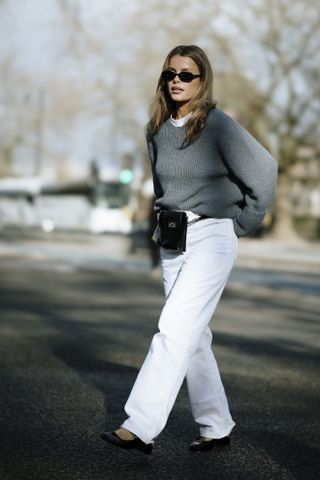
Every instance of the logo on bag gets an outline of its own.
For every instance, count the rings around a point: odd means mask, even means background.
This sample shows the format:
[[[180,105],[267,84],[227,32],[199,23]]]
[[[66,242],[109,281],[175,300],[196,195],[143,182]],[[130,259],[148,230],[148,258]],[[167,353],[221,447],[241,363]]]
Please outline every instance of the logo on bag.
[[[177,226],[177,222],[168,222],[168,228],[176,228]]]

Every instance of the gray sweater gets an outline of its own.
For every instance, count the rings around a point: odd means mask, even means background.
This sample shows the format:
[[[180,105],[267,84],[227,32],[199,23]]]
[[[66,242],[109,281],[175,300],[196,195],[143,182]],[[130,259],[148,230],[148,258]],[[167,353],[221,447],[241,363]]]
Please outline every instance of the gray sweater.
[[[241,125],[220,109],[214,108],[208,114],[205,127],[198,138],[186,147],[182,145],[185,138],[185,127],[175,127],[168,119],[162,126],[158,133],[152,136],[147,134],[147,142],[153,178],[154,191],[156,199],[154,208],[157,213],[160,209],[192,211],[198,214],[218,218],[232,218],[237,237],[250,235],[259,227],[275,195],[276,190],[278,166],[276,161],[264,147],[245,129]]]

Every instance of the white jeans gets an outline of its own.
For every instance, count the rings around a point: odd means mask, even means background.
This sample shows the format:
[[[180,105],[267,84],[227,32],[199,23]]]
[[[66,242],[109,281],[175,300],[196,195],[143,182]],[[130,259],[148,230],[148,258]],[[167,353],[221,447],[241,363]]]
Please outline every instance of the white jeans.
[[[235,261],[238,251],[238,238],[235,234],[232,219],[226,218],[221,219],[207,218],[188,226],[186,252],[179,253],[161,248],[161,264],[166,300],[158,324],[159,332],[154,335],[148,352],[125,406],[128,417],[121,426],[134,433],[146,443],[151,443],[164,428],[185,376],[193,416],[200,428],[200,435],[212,438],[220,438],[229,434],[235,425],[230,413],[227,400],[215,358],[211,348],[212,334],[208,325],[215,310]]]

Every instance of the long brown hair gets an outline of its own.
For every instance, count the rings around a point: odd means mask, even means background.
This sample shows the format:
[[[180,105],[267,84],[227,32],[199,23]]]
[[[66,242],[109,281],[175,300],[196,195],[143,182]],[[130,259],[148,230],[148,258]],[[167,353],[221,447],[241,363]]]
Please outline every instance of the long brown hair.
[[[206,118],[209,110],[216,107],[217,103],[213,99],[213,74],[209,59],[204,51],[199,47],[195,45],[181,45],[172,49],[166,57],[162,70],[167,70],[171,59],[174,55],[186,56],[192,58],[198,66],[201,76],[200,88],[190,102],[190,110],[192,114],[186,125],[186,138],[189,143],[199,135],[204,127]],[[175,111],[176,107],[168,92],[167,84],[160,75],[157,86],[156,93],[152,101],[150,108],[150,119],[147,128],[148,134],[153,135],[159,131],[162,125]]]

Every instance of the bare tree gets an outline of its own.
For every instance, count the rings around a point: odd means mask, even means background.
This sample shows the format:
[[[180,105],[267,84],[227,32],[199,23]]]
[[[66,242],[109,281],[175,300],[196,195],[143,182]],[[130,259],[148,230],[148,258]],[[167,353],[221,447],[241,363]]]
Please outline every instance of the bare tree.
[[[239,37],[238,48],[243,51],[239,58],[256,78],[256,82],[262,87],[264,103],[262,113],[268,131],[269,147],[275,155],[279,163],[279,177],[278,192],[274,208],[277,218],[272,236],[291,239],[294,235],[288,179],[292,166],[303,160],[299,154],[304,146],[312,149],[314,156],[318,156],[320,151],[319,137],[320,89],[319,73],[320,55],[320,24],[318,3],[314,0],[243,0],[236,5],[241,8],[241,16],[236,9],[228,13],[235,29],[235,36]],[[258,78],[262,74],[264,80]]]
[[[4,0],[0,5],[0,42],[7,47],[2,48],[0,54],[0,113],[1,117],[0,140],[1,176],[20,175],[39,175],[41,171],[42,159],[45,148],[43,144],[43,132],[44,122],[43,113],[44,109],[43,92],[37,90],[34,80],[21,69],[17,68],[15,61],[17,55],[16,44],[12,39],[16,33],[14,21],[19,3],[14,0]]]

